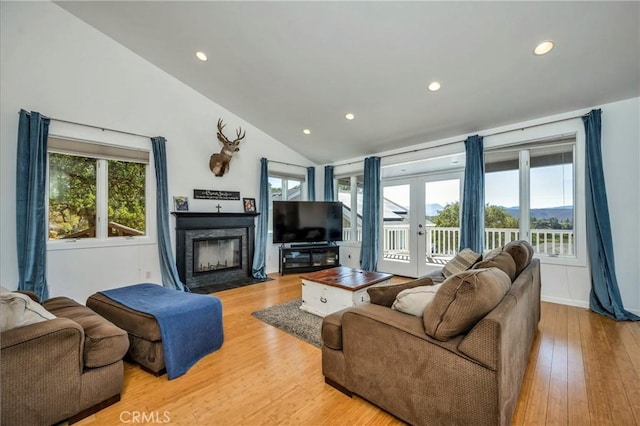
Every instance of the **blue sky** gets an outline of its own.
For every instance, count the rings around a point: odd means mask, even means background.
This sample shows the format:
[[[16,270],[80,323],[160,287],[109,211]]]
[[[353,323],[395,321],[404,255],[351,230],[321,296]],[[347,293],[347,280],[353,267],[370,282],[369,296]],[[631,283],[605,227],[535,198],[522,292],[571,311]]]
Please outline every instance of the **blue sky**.
[[[573,205],[573,179],[572,164],[532,168],[530,177],[531,197],[531,208],[546,208]],[[507,207],[517,207],[519,203],[519,179],[517,170],[489,173],[485,175],[485,203]],[[456,179],[443,181],[431,182],[426,182],[426,204],[444,204],[459,201],[460,182]],[[409,184],[404,184],[385,189],[384,196],[403,206],[409,206]]]

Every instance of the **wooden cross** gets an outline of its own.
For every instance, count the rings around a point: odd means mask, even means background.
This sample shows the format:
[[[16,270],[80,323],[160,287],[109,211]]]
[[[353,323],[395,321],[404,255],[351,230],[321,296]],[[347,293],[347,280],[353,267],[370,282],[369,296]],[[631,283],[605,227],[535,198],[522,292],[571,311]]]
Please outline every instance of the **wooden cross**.
[[[216,206],[215,206],[217,209],[217,213],[220,213],[221,205],[219,204]]]

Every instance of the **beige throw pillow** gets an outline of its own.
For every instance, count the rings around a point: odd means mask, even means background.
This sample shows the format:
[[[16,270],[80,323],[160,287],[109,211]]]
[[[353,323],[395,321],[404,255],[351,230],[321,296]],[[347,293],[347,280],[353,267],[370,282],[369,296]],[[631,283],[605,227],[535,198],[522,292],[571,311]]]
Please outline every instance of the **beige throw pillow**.
[[[511,285],[511,280],[507,274],[497,268],[475,269],[461,272],[449,278],[443,283],[432,301],[424,310],[423,321],[426,333],[437,340],[445,341],[469,330],[501,301]]]
[[[35,302],[29,297],[23,294],[14,292],[0,294],[0,332],[2,332],[16,328],[56,318],[56,317],[39,304]]]
[[[508,252],[504,251],[498,251],[495,255],[491,256],[485,256],[485,258],[474,265],[473,264],[473,269],[483,269],[495,267],[501,270],[507,274],[512,282],[516,276],[516,264],[512,256]]]
[[[464,271],[468,269],[478,261],[482,256],[482,255],[471,250],[472,249],[465,248],[458,253],[455,257],[445,264],[442,270],[443,275],[447,278],[459,272]]]
[[[408,314],[422,318],[426,305],[432,301],[441,285],[440,285],[421,286],[401,291],[397,296],[392,306],[392,309]]]

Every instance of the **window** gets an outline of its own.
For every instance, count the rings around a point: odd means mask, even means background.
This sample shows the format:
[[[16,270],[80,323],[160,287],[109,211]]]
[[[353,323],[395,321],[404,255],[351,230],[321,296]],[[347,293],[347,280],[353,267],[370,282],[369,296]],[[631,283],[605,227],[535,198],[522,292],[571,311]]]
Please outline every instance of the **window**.
[[[128,237],[143,236],[147,234],[146,204],[147,200],[146,187],[148,152],[132,149],[53,138],[49,138],[49,240],[106,239],[117,237]]]
[[[342,177],[337,179],[337,200],[343,203],[343,241],[362,241],[362,217],[363,195],[363,181],[364,179],[362,175]]]
[[[272,201],[303,201],[303,189],[304,177],[296,177],[276,175],[269,175],[268,180],[270,201],[269,199],[269,208],[268,229],[272,231],[273,217],[272,211],[273,207]]]
[[[574,177],[575,141],[572,139],[513,147],[490,151],[485,154],[485,249],[489,250],[502,245],[509,241],[521,238],[530,241],[537,254],[552,256],[575,257],[576,253],[574,225],[575,221],[574,201],[575,181]]]

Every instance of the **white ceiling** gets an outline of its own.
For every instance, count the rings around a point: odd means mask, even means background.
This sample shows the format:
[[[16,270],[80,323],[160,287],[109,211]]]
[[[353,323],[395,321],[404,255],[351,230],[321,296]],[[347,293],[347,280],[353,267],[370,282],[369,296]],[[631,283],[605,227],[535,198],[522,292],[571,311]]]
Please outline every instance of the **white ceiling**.
[[[199,92],[318,164],[329,163],[508,124],[633,97],[640,96],[640,2],[299,2],[155,2],[70,1],[57,4]],[[553,39],[556,47],[550,54],[538,57],[531,53],[538,41]],[[429,92],[425,86],[435,79],[443,84],[440,92]],[[204,51],[210,59],[204,64],[193,57],[196,50]],[[343,117],[348,111],[357,116],[352,122]],[[302,135],[302,128],[312,129],[311,136]],[[211,117],[212,129],[219,117]]]

